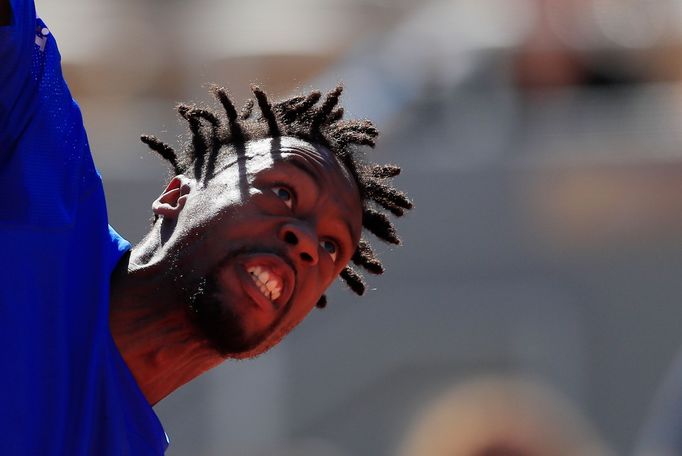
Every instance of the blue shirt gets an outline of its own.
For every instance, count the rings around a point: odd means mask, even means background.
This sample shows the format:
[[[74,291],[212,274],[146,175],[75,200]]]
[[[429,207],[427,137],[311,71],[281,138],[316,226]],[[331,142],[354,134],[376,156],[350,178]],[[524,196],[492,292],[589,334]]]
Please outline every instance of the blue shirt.
[[[102,183],[93,163],[80,111],[62,77],[59,52],[51,33],[36,15],[32,0],[9,0],[12,11],[11,25],[0,27],[0,273],[0,455],[155,455],[164,453],[168,443],[160,423],[140,390],[113,342],[108,323],[109,283],[112,270],[130,245],[108,226]]]

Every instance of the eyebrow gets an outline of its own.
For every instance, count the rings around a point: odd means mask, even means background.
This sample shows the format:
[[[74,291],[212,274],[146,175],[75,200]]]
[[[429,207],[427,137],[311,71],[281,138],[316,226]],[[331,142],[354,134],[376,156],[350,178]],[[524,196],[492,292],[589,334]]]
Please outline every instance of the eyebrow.
[[[300,170],[307,174],[315,183],[318,188],[318,192],[321,187],[321,178],[317,172],[307,163],[303,160],[295,156],[291,157],[288,157],[283,160],[286,163],[290,164]]]

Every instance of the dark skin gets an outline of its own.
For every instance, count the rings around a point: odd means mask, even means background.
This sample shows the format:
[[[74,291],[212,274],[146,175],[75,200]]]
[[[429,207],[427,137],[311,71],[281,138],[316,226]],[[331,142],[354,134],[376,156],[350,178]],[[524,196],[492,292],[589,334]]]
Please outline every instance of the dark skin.
[[[110,322],[113,337],[126,362],[150,404],[154,404],[184,384],[228,358],[247,358],[259,355],[275,345],[305,317],[349,261],[359,242],[362,224],[362,208],[357,184],[327,148],[287,137],[248,142],[243,158],[230,160],[206,185],[183,175],[173,178],[164,192],[153,204],[153,211],[159,218],[143,241],[121,260],[112,280]]]

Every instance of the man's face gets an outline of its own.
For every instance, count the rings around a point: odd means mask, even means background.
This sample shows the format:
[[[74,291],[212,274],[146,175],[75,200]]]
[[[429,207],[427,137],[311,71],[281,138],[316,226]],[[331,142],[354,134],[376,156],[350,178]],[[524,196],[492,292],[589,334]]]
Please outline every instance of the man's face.
[[[192,318],[207,337],[223,355],[240,358],[255,356],[273,346],[309,313],[323,293],[348,263],[358,244],[361,230],[362,211],[359,193],[354,180],[328,149],[292,138],[283,137],[248,142],[243,153],[235,154],[223,170],[217,165],[213,178],[203,187],[194,182],[166,245],[172,263],[169,273],[184,298],[189,301]]]

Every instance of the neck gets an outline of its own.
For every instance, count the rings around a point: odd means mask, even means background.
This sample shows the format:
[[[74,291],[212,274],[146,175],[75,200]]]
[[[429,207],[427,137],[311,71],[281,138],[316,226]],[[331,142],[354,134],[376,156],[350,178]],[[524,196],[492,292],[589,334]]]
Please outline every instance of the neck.
[[[115,342],[123,358],[149,403],[153,405],[181,386],[224,360],[205,340],[189,319],[184,302],[178,300],[167,283],[162,270],[163,266],[150,261],[143,265],[136,263],[136,259],[145,257],[144,253],[133,252],[122,259],[112,277],[110,308],[110,328]],[[140,252],[149,251],[143,247]]]

